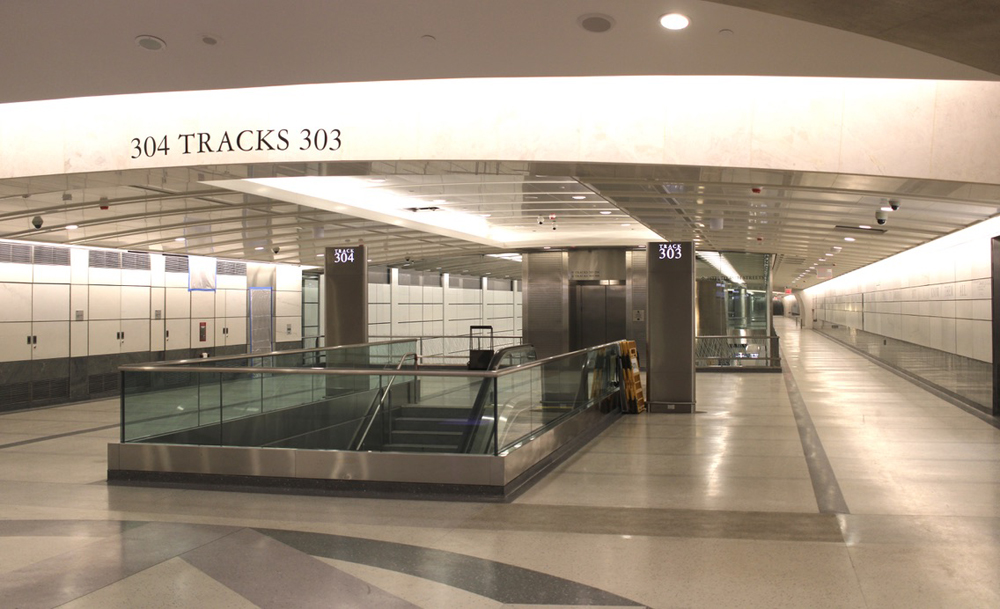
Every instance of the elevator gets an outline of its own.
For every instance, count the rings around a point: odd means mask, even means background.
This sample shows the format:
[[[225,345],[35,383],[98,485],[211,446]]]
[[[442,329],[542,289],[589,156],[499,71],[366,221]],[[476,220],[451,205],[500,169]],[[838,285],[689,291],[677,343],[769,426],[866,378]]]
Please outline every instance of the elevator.
[[[570,350],[577,350],[618,340],[622,340],[626,337],[627,325],[626,287],[624,282],[595,281],[570,282],[569,297],[569,308]]]

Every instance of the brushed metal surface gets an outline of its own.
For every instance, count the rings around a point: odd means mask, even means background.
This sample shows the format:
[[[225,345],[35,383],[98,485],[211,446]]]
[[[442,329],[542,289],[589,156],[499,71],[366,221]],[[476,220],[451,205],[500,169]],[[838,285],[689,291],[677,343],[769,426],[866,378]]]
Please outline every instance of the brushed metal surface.
[[[108,465],[107,469],[112,470],[116,470],[120,469],[119,452],[120,443],[109,443],[107,448],[108,460]]]
[[[597,425],[605,415],[599,412],[597,406],[591,406],[583,411],[535,437],[527,439],[517,448],[509,451],[503,458],[504,472],[503,486],[508,484],[527,470],[578,436],[592,426]]]
[[[119,448],[119,469],[129,471],[168,472],[233,475],[285,477],[294,477],[295,465],[295,450],[284,449],[150,444],[122,444]]]
[[[476,485],[497,485],[492,472],[496,461],[503,461],[499,457],[480,455],[465,455],[328,451],[298,451],[296,457],[296,470],[293,477],[311,479],[353,480],[418,483]]]
[[[647,322],[647,347],[648,351],[646,399],[650,412],[693,412],[695,401],[695,254],[692,242],[667,244],[651,243],[647,246],[648,309]],[[659,257],[660,245],[679,247],[679,257]]]
[[[522,264],[524,279],[522,313],[523,333],[527,342],[535,346],[539,357],[546,357],[569,351],[569,299],[568,260],[566,252],[525,253]]]

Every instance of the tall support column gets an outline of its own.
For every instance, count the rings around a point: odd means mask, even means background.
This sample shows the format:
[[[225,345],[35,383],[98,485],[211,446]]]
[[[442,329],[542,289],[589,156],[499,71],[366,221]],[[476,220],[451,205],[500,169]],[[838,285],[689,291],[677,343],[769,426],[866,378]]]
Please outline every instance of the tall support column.
[[[991,242],[991,298],[992,320],[992,355],[993,377],[993,404],[992,413],[994,417],[1000,417],[1000,237],[994,237]]]
[[[326,300],[324,314],[326,338],[325,344],[330,347],[344,345],[362,344],[367,342],[368,322],[368,290],[367,283],[368,269],[365,245],[354,247],[335,248],[329,247],[325,249],[325,270],[324,279]]]
[[[691,413],[695,410],[695,263],[694,248],[691,242],[677,243],[650,243],[647,247],[647,281],[648,285],[647,322],[647,404],[650,412]]]

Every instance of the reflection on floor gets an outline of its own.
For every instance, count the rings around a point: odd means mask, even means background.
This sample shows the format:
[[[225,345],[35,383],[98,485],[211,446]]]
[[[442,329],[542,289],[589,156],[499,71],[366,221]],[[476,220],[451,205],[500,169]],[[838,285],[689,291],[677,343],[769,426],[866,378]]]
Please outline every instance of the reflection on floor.
[[[105,485],[106,443],[117,438],[118,403],[110,400],[0,416],[0,607],[413,607],[593,606],[708,607],[998,607],[1000,597],[1000,430],[864,360],[826,337],[780,324],[786,374],[707,374],[698,376],[698,415],[628,415],[509,505],[275,495]]]

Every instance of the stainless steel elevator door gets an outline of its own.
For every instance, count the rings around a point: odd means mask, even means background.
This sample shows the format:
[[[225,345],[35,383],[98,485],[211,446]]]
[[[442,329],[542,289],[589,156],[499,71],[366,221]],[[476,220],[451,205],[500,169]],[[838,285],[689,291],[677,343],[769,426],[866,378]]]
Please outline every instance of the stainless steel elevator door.
[[[572,286],[570,293],[571,332],[570,345],[572,351],[617,340],[624,340],[626,335],[627,316],[626,289],[624,285],[605,286],[601,285],[578,285]]]

